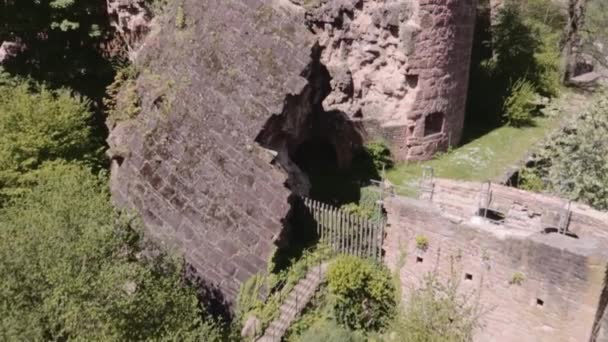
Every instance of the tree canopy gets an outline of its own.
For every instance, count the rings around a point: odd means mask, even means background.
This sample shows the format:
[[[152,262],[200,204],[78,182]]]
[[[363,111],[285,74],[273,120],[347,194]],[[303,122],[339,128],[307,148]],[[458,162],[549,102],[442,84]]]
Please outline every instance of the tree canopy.
[[[213,341],[219,338],[218,329],[204,316],[194,291],[183,282],[180,264],[145,241],[129,220],[115,214],[110,202],[105,176],[94,176],[89,168],[63,162],[46,163],[33,173],[32,180],[35,184],[32,190],[12,200],[0,213],[0,313],[0,339],[5,341],[18,340],[164,340]]]
[[[91,115],[88,101],[64,88],[52,90],[44,86],[21,79],[10,78],[0,73],[0,198],[23,191],[27,184],[29,174],[44,162],[57,160],[80,161],[92,165],[99,163],[102,143],[92,136],[90,127]]]
[[[605,94],[600,94],[591,108],[572,120],[549,140],[541,151],[539,157],[539,174],[547,183],[549,190],[574,200],[585,202],[599,209],[608,210],[608,159],[608,142],[606,138],[608,134],[608,99]]]

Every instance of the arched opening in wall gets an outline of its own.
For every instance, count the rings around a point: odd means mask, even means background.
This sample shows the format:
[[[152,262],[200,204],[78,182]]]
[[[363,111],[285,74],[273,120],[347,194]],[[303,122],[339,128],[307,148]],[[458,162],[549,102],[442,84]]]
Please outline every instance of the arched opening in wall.
[[[315,137],[307,140],[298,147],[293,157],[294,161],[309,178],[311,186],[309,197],[316,200],[329,204],[337,206],[347,203],[358,201],[360,196],[359,183],[352,175],[352,167],[341,167],[339,160],[338,151],[334,144],[326,138],[320,137]]]
[[[506,218],[505,214],[499,211],[487,208],[480,208],[477,213],[477,216],[479,216],[496,223],[503,223]]]
[[[424,133],[424,137],[440,133],[444,130],[443,129],[445,118],[444,114],[441,112],[436,112],[429,114],[425,118]]]
[[[579,239],[579,236],[573,232],[567,231],[563,233],[560,233],[560,231],[558,228],[554,227],[546,227],[540,232],[543,234],[559,234],[564,235],[571,238],[578,239]]]

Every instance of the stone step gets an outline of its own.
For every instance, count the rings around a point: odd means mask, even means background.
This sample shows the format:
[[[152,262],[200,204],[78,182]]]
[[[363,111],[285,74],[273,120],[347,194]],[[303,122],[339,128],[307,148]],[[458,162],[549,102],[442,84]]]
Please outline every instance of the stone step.
[[[306,307],[321,283],[327,268],[327,264],[323,264],[320,269],[311,268],[305,277],[298,282],[284,300],[279,309],[280,313],[278,318],[271,322],[261,338],[256,341],[263,342],[280,341],[283,336],[291,324],[302,310]]]

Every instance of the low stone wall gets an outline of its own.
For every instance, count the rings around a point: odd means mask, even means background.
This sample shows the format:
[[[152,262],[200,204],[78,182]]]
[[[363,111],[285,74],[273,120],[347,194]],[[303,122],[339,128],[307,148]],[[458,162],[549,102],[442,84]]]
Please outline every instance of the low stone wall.
[[[535,233],[543,231],[543,229],[558,226],[560,215],[568,205],[568,201],[562,198],[524,191],[515,188],[492,183],[490,187],[490,209],[494,209],[505,214],[506,218],[504,225],[509,228]],[[434,184],[432,201],[434,205],[443,210],[443,212],[463,220],[467,220],[477,212],[481,197],[489,185],[473,182],[467,182],[442,179],[435,179]],[[591,236],[608,243],[608,213],[598,211],[584,204],[573,202],[570,207],[571,213],[568,230],[582,238]]]
[[[523,238],[516,235],[511,235],[508,229],[496,227],[491,223],[479,225],[465,223],[457,224],[445,217],[443,211],[425,201],[397,198],[387,199],[385,204],[388,215],[388,223],[385,247],[387,265],[399,274],[405,300],[411,290],[419,286],[423,275],[434,272],[442,279],[453,277],[460,282],[460,290],[464,293],[476,293],[471,299],[482,305],[481,327],[476,331],[475,341],[511,342],[516,341],[578,342],[590,340],[602,326],[601,318],[606,307],[601,305],[608,256],[603,240],[592,237],[581,238],[577,240],[558,234],[545,235],[537,234]],[[428,247],[425,252],[416,247],[416,236],[425,236],[428,240]],[[513,280],[519,272],[524,277],[521,284],[514,284]]]

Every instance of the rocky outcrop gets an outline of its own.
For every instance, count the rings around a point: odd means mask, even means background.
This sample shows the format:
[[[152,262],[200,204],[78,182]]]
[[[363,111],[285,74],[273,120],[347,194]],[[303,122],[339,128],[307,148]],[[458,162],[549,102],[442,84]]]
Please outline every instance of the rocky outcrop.
[[[306,7],[306,17],[323,50],[321,56],[321,63],[326,66],[331,77],[331,93],[324,99],[323,106],[326,111],[338,111],[346,114],[351,120],[364,122],[370,139],[382,137],[389,142],[397,160],[427,159],[440,150],[459,141],[464,121],[466,94],[475,18],[476,1],[422,1],[400,0],[374,1],[342,0],[317,3]]]
[[[141,42],[151,30],[151,24],[152,14],[145,0],[107,0],[107,7],[111,25],[122,39],[126,45],[129,53],[133,54]]]
[[[5,41],[0,44],[0,64],[12,58],[17,56],[17,55],[25,50],[25,45],[19,40],[14,41]]]
[[[111,188],[116,205],[133,209],[141,214],[151,235],[184,253],[188,263],[204,284],[233,301],[241,284],[254,274],[266,270],[268,261],[286,234],[295,194],[306,195],[310,187],[307,175],[298,166],[295,159],[300,147],[309,140],[325,140],[335,149],[338,166],[348,165],[354,149],[368,139],[382,137],[389,141],[398,159],[423,159],[459,139],[463,123],[474,16],[475,0],[298,1],[294,0],[186,0],[181,3],[171,3],[134,56],[139,77],[128,81],[127,108],[114,110],[140,114],[131,120],[110,124],[109,142],[112,165]],[[124,32],[137,32],[146,18],[144,14],[141,21],[122,21]],[[118,3],[117,12],[127,11],[136,2]]]
[[[135,101],[141,113],[134,119],[112,125],[109,143],[113,156],[111,186],[114,200],[118,206],[131,208],[140,213],[150,234],[170,247],[180,250],[203,283],[212,290],[223,294],[228,303],[235,298],[241,283],[257,272],[265,271],[290,210],[291,191],[284,186],[290,174],[279,161],[278,154],[259,145],[255,140],[271,116],[281,116],[288,95],[296,96],[304,91],[308,80],[300,76],[311,62],[310,55],[313,42],[303,22],[299,24],[288,14],[269,5],[264,1],[218,0],[199,1],[187,0],[183,3],[185,14],[194,23],[180,30],[174,25],[175,7],[158,19],[160,31],[148,37],[135,63],[141,74],[136,81]]]

